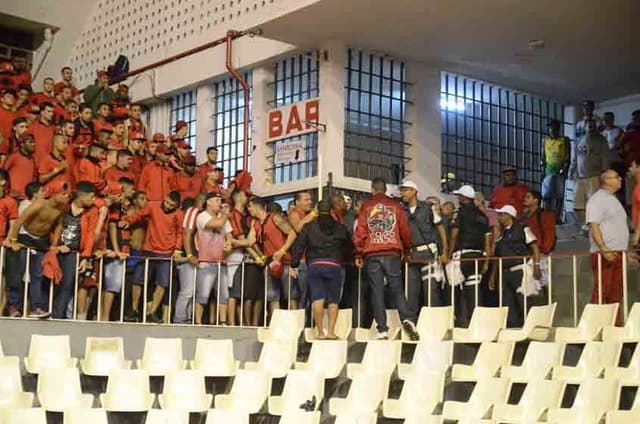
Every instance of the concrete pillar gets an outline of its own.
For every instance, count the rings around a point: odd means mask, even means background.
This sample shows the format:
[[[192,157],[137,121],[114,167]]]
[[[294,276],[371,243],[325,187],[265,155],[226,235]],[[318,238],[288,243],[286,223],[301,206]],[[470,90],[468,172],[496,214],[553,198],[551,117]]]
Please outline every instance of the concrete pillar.
[[[408,62],[406,69],[406,80],[414,85],[408,86],[408,99],[414,103],[407,107],[406,119],[413,124],[406,128],[405,141],[412,144],[406,148],[405,152],[408,162],[406,162],[407,178],[415,182],[419,188],[419,198],[423,200],[430,195],[439,195],[441,189],[440,185],[441,173],[441,146],[440,79],[440,70],[418,62]]]
[[[268,84],[274,80],[273,68],[269,66],[262,66],[253,69],[253,85],[252,118],[251,133],[253,149],[250,156],[250,167],[253,177],[252,190],[259,195],[270,195],[273,191],[272,179],[273,171],[268,168],[272,168],[272,162],[269,157],[273,152],[271,144],[267,145],[265,141],[267,138],[267,124],[268,112],[271,107],[267,102],[274,98],[274,84]]]
[[[215,104],[213,100],[215,93],[214,85],[212,83],[198,86],[196,99],[197,103],[197,120],[196,155],[199,164],[206,160],[206,149],[211,146],[215,145],[213,130],[214,130],[214,121],[212,116],[215,112]]]

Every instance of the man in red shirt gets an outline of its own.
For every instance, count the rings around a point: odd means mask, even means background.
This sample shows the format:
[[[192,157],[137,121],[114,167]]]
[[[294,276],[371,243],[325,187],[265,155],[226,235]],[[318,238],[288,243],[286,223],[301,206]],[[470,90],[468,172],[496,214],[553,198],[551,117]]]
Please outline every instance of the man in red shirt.
[[[9,173],[4,169],[0,169],[0,242],[4,244],[9,228],[19,216],[18,209],[18,205],[15,199],[9,196]],[[4,310],[4,300],[3,298],[2,306]],[[2,296],[4,298],[4,292]]]
[[[13,74],[11,78],[13,82],[13,86],[17,87],[22,84],[26,85],[31,86],[32,82],[32,78],[27,61],[25,55],[22,51],[17,51],[12,57],[11,63],[13,68]]]
[[[144,134],[140,133],[135,133],[129,140],[127,147],[127,149],[131,155],[132,161],[130,170],[134,175],[134,180],[137,184],[139,178],[142,172],[145,162],[142,150],[144,145],[145,139]]]
[[[148,273],[146,282],[133,281],[135,285],[132,294],[132,306],[135,314],[139,310],[141,290],[140,284],[149,284],[155,286],[155,290],[148,290],[153,295],[147,309],[146,322],[162,323],[163,319],[158,313],[164,299],[166,290],[170,283],[172,270],[170,258],[180,259],[182,251],[182,232],[183,212],[179,209],[180,203],[180,193],[171,190],[161,202],[152,203],[134,214],[123,217],[121,227],[129,226],[146,219],[148,223],[143,249],[143,256],[154,259],[148,261]]]
[[[211,146],[206,149],[207,160],[203,163],[198,166],[198,172],[200,176],[203,181],[207,178],[207,176],[216,166],[216,162],[218,154],[217,147]]]
[[[120,150],[125,148],[126,143],[125,136],[126,130],[124,122],[125,121],[120,120],[113,122],[113,132],[109,141],[109,148],[111,149]]]
[[[224,189],[221,183],[223,170],[219,167],[214,167],[213,170],[208,173],[204,181],[203,185],[203,192],[208,193],[224,194]]]
[[[39,182],[44,185],[46,191],[52,183],[67,183],[70,187],[72,184],[71,166],[67,160],[66,155],[68,148],[68,139],[65,135],[57,134],[53,138],[53,149],[51,153],[43,158],[38,168],[39,178]]]
[[[169,192],[175,189],[175,172],[167,165],[168,157],[168,150],[165,144],[158,144],[155,153],[155,160],[144,166],[138,185],[138,190],[146,193],[150,202],[156,202],[161,201],[167,196]]]
[[[25,198],[25,189],[28,184],[36,180],[36,169],[33,155],[35,148],[35,141],[32,133],[28,132],[21,136],[17,147],[17,151],[9,155],[4,165],[10,176],[11,186],[11,195],[20,201]]]
[[[3,166],[6,160],[7,156],[17,150],[17,145],[18,147],[20,137],[24,134],[28,132],[28,124],[25,118],[21,117],[13,119],[12,126],[12,130],[9,139],[4,142],[0,145],[0,164]]]
[[[38,167],[42,159],[50,153],[52,148],[52,141],[55,130],[52,120],[54,107],[50,102],[45,102],[40,105],[40,110],[39,120],[35,122],[31,125],[30,130],[33,134],[35,141],[35,150],[34,157],[37,167]]]
[[[75,98],[79,94],[79,90],[74,86],[72,81],[73,79],[73,70],[68,66],[66,66],[61,69],[61,76],[62,80],[55,84],[54,90],[60,90],[64,87],[70,87],[72,93],[72,97]]]
[[[489,206],[494,209],[500,208],[506,205],[511,205],[515,207],[519,216],[521,214],[524,208],[524,198],[529,189],[526,185],[517,183],[517,176],[516,169],[512,167],[507,167],[502,170],[502,185],[498,186],[494,189],[490,199]]]
[[[31,98],[32,103],[40,106],[46,102],[53,104],[55,104],[56,100],[54,88],[55,84],[53,78],[49,77],[45,77],[43,81],[43,91],[33,94]]]
[[[141,134],[143,138],[146,137],[147,131],[146,127],[142,121],[142,105],[137,103],[133,103],[130,107],[130,111],[129,118],[126,123],[127,123],[128,139],[130,140],[137,136]]]
[[[2,93],[2,101],[0,105],[0,146],[3,147],[8,144],[12,129],[14,120],[17,116],[13,110],[16,98],[16,92],[12,89],[5,89]]]
[[[87,157],[80,159],[76,173],[76,181],[88,181],[95,185],[98,193],[101,193],[106,187],[106,181],[104,178],[101,162],[106,159],[106,153],[103,146],[96,144],[91,144]]]
[[[364,202],[359,213],[353,238],[355,249],[356,267],[365,269],[370,288],[373,314],[377,324],[377,339],[388,339],[388,330],[386,317],[385,296],[385,291],[389,291],[393,303],[398,310],[403,328],[411,340],[418,341],[419,336],[415,328],[415,324],[417,311],[411,310],[404,295],[402,275],[402,256],[410,250],[412,245],[410,228],[405,213],[401,204],[386,195],[387,188],[386,183],[382,178],[374,178],[372,182],[372,198]]]
[[[104,176],[107,182],[118,183],[121,178],[125,177],[133,181],[135,177],[132,171],[130,170],[132,161],[131,153],[127,150],[119,150],[117,154],[117,161],[115,165],[106,169],[104,172]]]
[[[189,128],[187,122],[182,120],[178,120],[175,125],[175,129],[176,133],[168,138],[167,142],[168,142],[169,147],[172,147],[173,143],[178,140],[184,140],[188,136]]]
[[[83,102],[79,107],[79,115],[75,122],[75,126],[74,143],[83,146],[88,146],[94,141],[94,129],[92,119],[93,113],[91,107]]]
[[[627,126],[621,141],[620,148],[624,162],[627,168],[630,167],[633,161],[640,163],[640,110],[637,110],[632,113],[632,120]]]
[[[182,171],[176,174],[176,190],[179,191],[184,199],[193,198],[194,200],[201,191],[202,182],[196,172],[196,160],[194,156],[189,156],[184,159]]]
[[[68,101],[72,100],[72,92],[70,87],[61,87],[60,92],[56,92],[56,96],[54,104],[54,122],[59,123],[65,118],[66,112],[66,106]]]
[[[555,228],[555,220],[554,211],[541,210],[541,192],[531,190],[526,194],[524,203],[525,207],[524,213],[520,219],[524,225],[530,227],[536,238],[539,250],[541,255],[549,255],[554,248],[556,239]]]
[[[14,110],[20,115],[24,115],[32,104],[30,100],[31,94],[32,96],[32,91],[30,86],[20,85],[17,89],[17,98],[16,102],[14,106]]]
[[[99,104],[97,109],[96,116],[93,121],[94,134],[97,134],[101,128],[106,127],[111,127],[109,121],[111,117],[112,109],[109,103],[104,102]]]

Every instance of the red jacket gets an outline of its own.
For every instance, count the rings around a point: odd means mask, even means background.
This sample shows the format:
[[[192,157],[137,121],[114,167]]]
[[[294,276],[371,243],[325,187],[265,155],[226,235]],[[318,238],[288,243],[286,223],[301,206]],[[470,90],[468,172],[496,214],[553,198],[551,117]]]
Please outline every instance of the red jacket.
[[[78,163],[76,174],[76,181],[87,181],[92,183],[95,185],[98,192],[102,192],[106,186],[106,181],[104,178],[102,169],[100,165],[85,157],[81,159]]]
[[[24,155],[19,151],[15,151],[14,153],[10,154],[4,164],[4,168],[8,171],[10,177],[11,187],[11,195],[19,199],[24,199],[26,185],[36,180],[36,169],[33,157],[28,157]]]
[[[538,241],[538,246],[541,254],[545,255],[549,255],[553,249],[556,237],[555,230],[555,214],[551,211],[545,211],[539,210],[527,218],[525,225],[531,228]]]
[[[402,206],[398,202],[383,194],[377,194],[363,204],[356,222],[356,227],[353,237],[356,258],[381,255],[390,255],[399,256],[411,248],[411,237],[410,228]]]
[[[166,166],[161,166],[154,162],[150,162],[144,167],[138,183],[138,189],[146,194],[149,201],[162,201],[170,191],[175,190],[175,172]]]
[[[201,191],[202,181],[197,173],[193,176],[188,176],[181,173],[176,173],[176,189],[180,192],[183,199],[191,198],[195,198]]]
[[[54,169],[59,167],[62,161],[55,158],[53,154],[49,154],[42,159],[39,165],[38,172],[39,176],[45,175],[49,173],[53,172]],[[73,179],[72,173],[73,169],[73,164],[67,162],[67,167],[65,171],[61,172],[56,175],[45,184],[45,190],[50,185],[59,181],[68,183],[72,187]],[[67,156],[62,159],[66,160]]]
[[[518,214],[522,213],[524,206],[524,198],[529,190],[528,186],[521,184],[516,184],[509,186],[505,186],[501,185],[496,187],[491,195],[489,205],[491,208],[498,209],[509,204],[517,209]]]

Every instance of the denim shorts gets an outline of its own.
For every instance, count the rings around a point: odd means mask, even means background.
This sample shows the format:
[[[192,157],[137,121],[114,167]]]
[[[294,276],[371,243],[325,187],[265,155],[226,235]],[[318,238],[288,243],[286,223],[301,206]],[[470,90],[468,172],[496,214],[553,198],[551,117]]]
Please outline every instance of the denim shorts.
[[[143,255],[150,258],[148,261],[148,283],[166,288],[168,287],[171,279],[171,255],[160,254],[152,252],[144,251]],[[144,268],[145,260],[141,261],[143,273],[142,274],[142,281],[144,278]],[[141,284],[143,281],[135,282]]]
[[[308,267],[308,280],[310,292],[311,302],[323,300],[330,304],[339,304],[342,295],[343,269],[339,264],[311,263]]]
[[[227,279],[227,272],[224,266],[221,267],[220,272],[218,272],[218,263],[201,263],[198,268],[196,280],[196,301],[200,304],[207,304],[211,300],[212,303],[218,303],[218,294],[220,304],[227,305],[229,294]],[[220,276],[220,281],[217,280]]]
[[[123,281],[123,261],[119,259],[105,259],[103,268],[104,276],[104,290],[115,293],[120,293]]]
[[[282,275],[279,279],[273,278],[267,270],[267,277],[268,281],[267,288],[267,301],[271,302],[280,300],[283,294],[286,300],[289,298],[289,292],[292,300],[298,299],[299,295],[298,287],[294,279],[289,279],[289,265],[285,265]]]

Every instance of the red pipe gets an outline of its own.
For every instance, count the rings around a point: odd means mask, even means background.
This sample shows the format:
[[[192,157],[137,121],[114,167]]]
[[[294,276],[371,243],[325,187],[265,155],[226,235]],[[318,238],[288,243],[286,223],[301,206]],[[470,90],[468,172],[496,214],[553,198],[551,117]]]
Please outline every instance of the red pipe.
[[[236,31],[231,30],[227,32],[226,41],[226,68],[227,70],[243,88],[244,96],[244,139],[243,162],[243,169],[246,173],[250,170],[248,168],[249,146],[249,118],[250,88],[244,77],[232,66],[232,40],[242,35]]]

